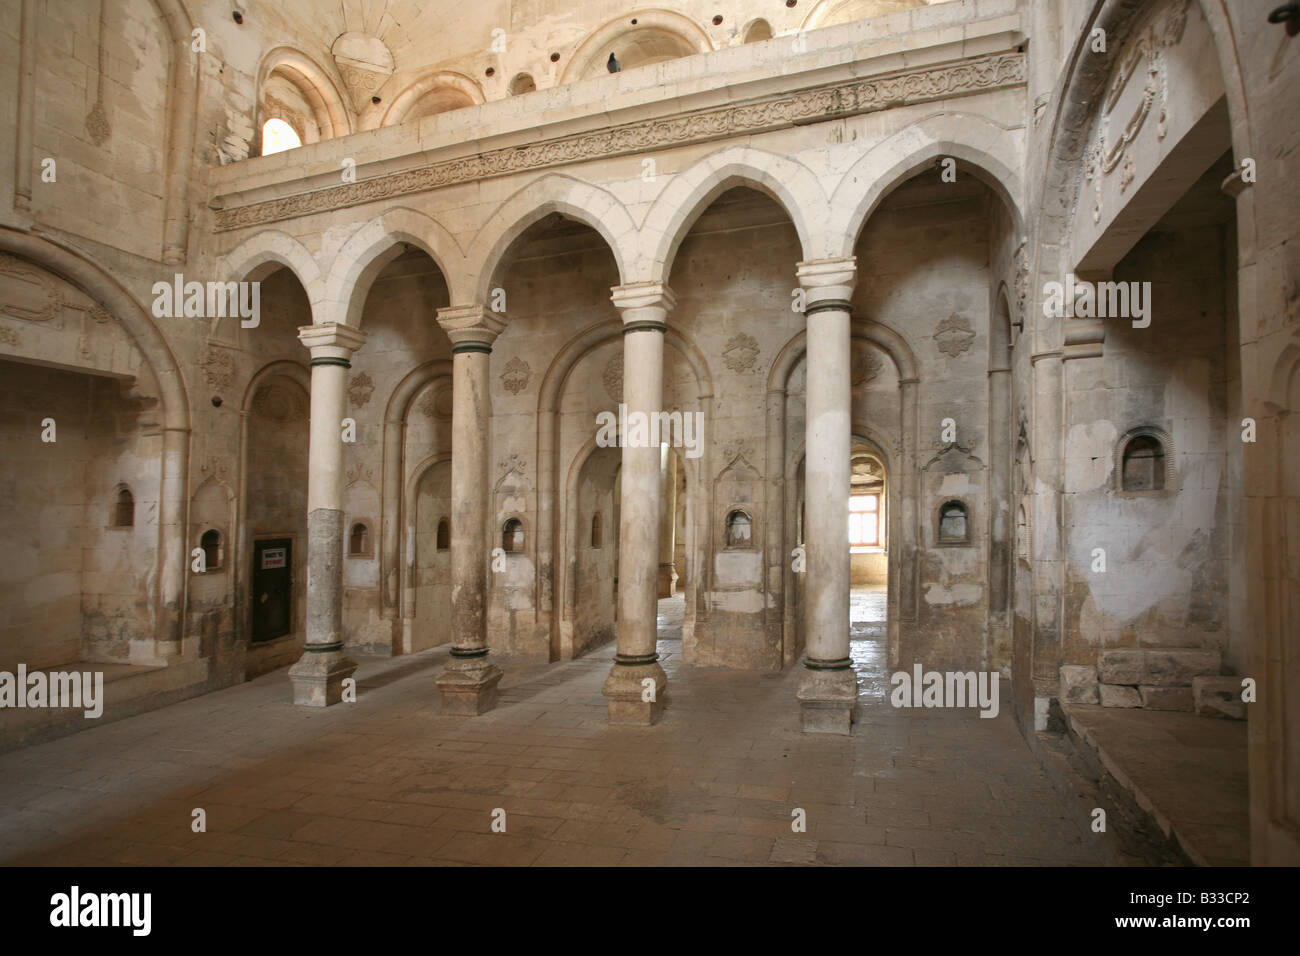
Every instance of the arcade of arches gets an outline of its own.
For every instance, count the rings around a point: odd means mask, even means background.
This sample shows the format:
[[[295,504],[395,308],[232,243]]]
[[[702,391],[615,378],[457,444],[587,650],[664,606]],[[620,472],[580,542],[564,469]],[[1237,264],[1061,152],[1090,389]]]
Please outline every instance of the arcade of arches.
[[[216,0],[20,1],[0,24],[0,60],[17,95],[0,115],[15,147],[0,159],[0,485],[6,498],[0,566],[0,672],[102,671],[105,714],[89,735],[79,712],[6,709],[0,717],[0,804],[20,810],[61,746],[91,758],[163,719],[180,741],[238,727],[288,744],[315,707],[332,738],[388,732],[400,716],[475,751],[518,754],[518,792],[558,801],[560,771],[582,768],[617,803],[626,724],[682,744],[741,732],[752,759],[698,745],[721,799],[762,804],[740,858],[760,862],[960,862],[966,823],[930,801],[945,764],[999,768],[1060,831],[1010,856],[1030,862],[1300,863],[1300,320],[1296,232],[1300,187],[1284,168],[1300,137],[1300,47],[1261,3],[1214,0],[721,0],[633,10],[612,0],[412,4],[261,4],[238,21]],[[769,780],[776,753],[828,774],[811,742],[843,739],[841,807],[872,839],[824,832],[806,860],[757,822],[766,812],[787,831],[797,780]],[[891,676],[914,669],[989,679],[996,716],[895,706]],[[1093,840],[1074,804],[1112,806],[1118,833]],[[591,747],[549,778],[531,747]],[[39,853],[29,840],[0,833],[0,859]],[[374,752],[399,759],[411,725]],[[488,778],[493,765],[471,762],[446,770]],[[285,824],[274,859],[303,837]],[[672,802],[645,827],[674,828]],[[686,860],[669,837],[660,860]]]

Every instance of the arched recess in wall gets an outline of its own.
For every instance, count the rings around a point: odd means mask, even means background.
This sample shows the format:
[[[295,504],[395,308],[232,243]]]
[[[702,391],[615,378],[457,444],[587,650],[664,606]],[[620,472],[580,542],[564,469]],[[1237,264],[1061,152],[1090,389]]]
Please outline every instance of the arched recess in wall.
[[[602,347],[622,340],[623,331],[621,321],[598,322],[578,333],[559,350],[547,370],[539,388],[537,411],[538,485],[537,551],[539,611],[549,617],[552,660],[561,659],[562,643],[561,625],[570,584],[566,572],[566,540],[570,526],[576,526],[576,519],[567,507],[573,499],[572,489],[578,473],[595,444],[594,436],[574,459],[565,476],[561,477],[560,442],[560,406],[564,386],[581,360]],[[694,498],[702,496],[702,476],[710,473],[709,414],[715,386],[701,350],[669,323],[664,344],[677,352],[688,365],[696,384],[696,396],[700,409],[705,410],[704,433],[698,439],[704,454],[694,459],[683,456],[679,460],[685,471],[688,490],[687,554],[690,565],[697,570],[688,577],[687,612],[692,615],[693,588],[707,587],[707,572],[699,560],[700,543],[708,534],[707,510],[691,504],[689,489],[695,489]],[[608,527],[616,527],[617,512],[610,515]],[[554,567],[551,582],[543,572]],[[606,540],[615,533],[607,532]]]
[[[187,561],[185,534],[187,512],[191,417],[185,385],[176,359],[148,312],[114,278],[73,251],[51,240],[0,226],[0,250],[25,260],[66,280],[103,306],[126,332],[152,371],[158,385],[163,441],[160,469],[159,539],[156,570],[157,592],[150,597],[155,603],[155,652],[160,659],[180,655]]]
[[[743,40],[745,44],[764,41],[774,38],[773,30],[769,22],[765,19],[760,17],[749,22],[742,32]]]
[[[423,117],[484,103],[485,97],[479,84],[463,74],[451,71],[437,71],[421,77],[401,91],[394,99],[384,116],[381,125],[388,126],[417,120]]]
[[[448,360],[434,360],[420,365],[404,376],[393,391],[384,411],[381,489],[380,545],[380,577],[383,617],[390,619],[413,619],[417,610],[412,573],[414,556],[411,549],[417,531],[416,484],[424,469],[444,459],[437,457],[411,469],[407,459],[407,421],[417,397],[429,386],[434,386],[428,415],[449,421],[451,408],[438,408],[436,383],[443,382],[448,401],[450,397],[452,362]],[[431,545],[436,551],[437,519],[450,515],[450,510],[434,519],[435,539]],[[408,480],[408,470],[414,477]]]
[[[235,635],[242,643],[251,645],[254,637],[254,561],[256,539],[287,535],[294,539],[288,560],[294,592],[290,597],[294,617],[305,613],[306,577],[305,502],[306,463],[304,427],[310,407],[310,372],[303,362],[281,359],[266,364],[251,376],[240,403],[239,493],[236,505],[234,545],[230,559],[234,570],[230,576],[234,597]],[[251,678],[297,658],[297,647],[268,652],[260,648],[246,663],[246,678]],[[276,501],[302,484],[303,496],[297,509],[291,501],[276,510]],[[285,432],[291,431],[295,451],[288,450]],[[299,462],[296,469],[284,468],[291,457]],[[267,455],[273,449],[274,466],[268,468]]]
[[[808,30],[852,22],[924,6],[928,0],[821,0],[813,8],[803,22],[801,29]],[[933,2],[943,2],[943,0],[933,0]]]
[[[661,9],[651,9],[634,12],[610,21],[590,34],[573,53],[559,80],[561,84],[608,74],[606,63],[611,52],[615,54],[623,71],[709,51],[714,48],[706,32],[693,20],[681,14]]]
[[[259,70],[256,133],[253,155],[262,155],[261,132],[266,121],[273,118],[284,121],[294,130],[304,145],[349,135],[355,128],[354,119],[331,74],[300,50],[282,46],[271,50],[264,58]]]
[[[766,474],[783,476],[783,481],[769,486],[768,513],[775,516],[766,543],[765,565],[783,567],[783,658],[785,666],[794,664],[801,649],[801,621],[798,601],[802,584],[786,557],[800,541],[800,503],[803,497],[804,441],[787,443],[787,398],[791,375],[806,362],[806,330],[795,334],[774,358],[767,377],[768,427],[766,442]],[[866,445],[884,466],[888,478],[886,509],[888,552],[888,609],[891,662],[896,662],[899,621],[915,621],[917,593],[916,553],[920,542],[919,518],[915,504],[918,484],[915,443],[905,440],[895,453],[893,443],[864,420],[853,420],[854,442]],[[851,334],[853,346],[877,348],[890,361],[899,384],[899,435],[915,434],[918,415],[918,362],[909,344],[898,332],[870,319],[853,319]]]
[[[413,653],[444,643],[451,638],[451,569],[450,518],[453,506],[451,488],[451,460],[448,454],[439,451],[412,465],[403,496],[402,522],[406,529],[405,553],[401,568],[401,618],[403,630],[400,653]]]
[[[636,261],[636,274],[649,280],[670,275],[677,251],[696,221],[720,195],[737,187],[748,187],[764,194],[780,206],[794,225],[805,259],[813,259],[815,223],[824,222],[828,213],[825,194],[818,180],[806,166],[794,160],[748,146],[737,146],[707,156],[673,177],[647,213],[640,232],[640,257]]]
[[[584,444],[571,463],[564,483],[562,563],[559,588],[562,606],[557,630],[559,645],[552,649],[552,660],[568,660],[581,655],[615,637],[619,544],[619,531],[616,520],[611,523],[607,542],[603,534],[604,513],[617,517],[620,511],[620,492],[621,448],[599,447],[594,436]],[[594,536],[598,518],[602,533],[599,547],[581,539],[585,530]]]

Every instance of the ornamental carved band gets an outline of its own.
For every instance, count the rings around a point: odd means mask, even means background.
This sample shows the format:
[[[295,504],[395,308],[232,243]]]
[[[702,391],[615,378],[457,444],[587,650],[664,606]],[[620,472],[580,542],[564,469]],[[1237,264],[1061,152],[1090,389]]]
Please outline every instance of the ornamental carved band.
[[[520,147],[508,147],[365,180],[219,211],[216,215],[216,231],[221,232],[298,217],[534,169],[783,128],[795,124],[847,116],[1014,86],[1025,83],[1024,54],[1007,53],[974,58],[941,66],[894,73],[864,80],[857,79],[748,103],[698,111],[547,140]]]

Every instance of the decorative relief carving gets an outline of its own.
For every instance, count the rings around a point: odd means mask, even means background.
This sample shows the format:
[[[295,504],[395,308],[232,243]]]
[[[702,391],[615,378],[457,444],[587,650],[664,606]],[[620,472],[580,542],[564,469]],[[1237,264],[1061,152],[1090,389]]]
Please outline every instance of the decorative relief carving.
[[[1094,189],[1093,222],[1099,223],[1102,216],[1102,179],[1122,164],[1120,186],[1123,192],[1136,176],[1136,163],[1128,150],[1140,132],[1157,99],[1161,105],[1156,125],[1158,139],[1164,140],[1168,130],[1168,68],[1163,49],[1181,42],[1190,0],[1177,0],[1159,16],[1135,33],[1128,48],[1122,55],[1103,101],[1094,141],[1085,154],[1085,179]],[[1117,134],[1111,129],[1117,109],[1125,102],[1132,103],[1132,109],[1118,118],[1123,122]],[[1146,77],[1138,96],[1124,96],[1139,73]]]
[[[21,340],[18,331],[13,329],[0,327],[0,342],[14,346],[20,346]]]
[[[54,328],[62,328],[61,313],[64,303],[53,278],[43,270],[11,255],[0,253],[0,276],[6,279],[0,286],[0,312],[12,317],[35,323],[51,323]]]
[[[374,390],[374,383],[370,376],[364,371],[353,376],[348,387],[348,394],[352,405],[358,408],[364,407],[368,402]]]
[[[373,469],[359,465],[348,468],[346,475],[349,486],[359,482],[363,482],[373,485]]]
[[[1024,53],[1006,53],[806,90],[786,96],[612,127],[520,146],[512,146],[342,185],[218,211],[215,231],[227,231],[422,192],[456,184],[598,158],[604,158],[783,127],[796,123],[847,116],[1025,83]]]
[[[745,333],[738,333],[728,340],[722,354],[724,362],[731,371],[742,374],[754,370],[756,359],[759,353],[759,347],[757,341],[751,336]]]
[[[220,390],[228,388],[232,385],[235,365],[233,357],[227,350],[215,348],[209,345],[199,366],[203,371],[207,385],[211,388]]]
[[[867,346],[854,343],[850,370],[852,387],[859,387],[877,378],[884,365],[883,361],[878,355],[875,350]]]
[[[202,463],[200,469],[201,475],[215,477],[217,481],[223,484],[227,483],[229,473],[229,469],[225,460],[215,456],[211,456]]]
[[[1026,242],[1022,241],[1016,251],[1015,256],[1016,271],[1014,282],[1016,297],[1016,324],[1020,332],[1024,331],[1026,320],[1026,311],[1029,288],[1029,266],[1028,251]]]
[[[418,406],[419,410],[425,417],[442,422],[450,422],[452,415],[452,391],[450,385],[446,385],[428,390]]]
[[[967,318],[957,313],[953,313],[938,325],[932,337],[936,342],[939,351],[951,358],[955,358],[967,351],[977,336]]]
[[[623,357],[621,352],[609,360],[605,367],[603,375],[603,383],[608,396],[617,403],[623,403]]]
[[[504,388],[512,395],[516,395],[527,388],[531,375],[531,370],[528,364],[516,356],[507,363],[501,376]]]

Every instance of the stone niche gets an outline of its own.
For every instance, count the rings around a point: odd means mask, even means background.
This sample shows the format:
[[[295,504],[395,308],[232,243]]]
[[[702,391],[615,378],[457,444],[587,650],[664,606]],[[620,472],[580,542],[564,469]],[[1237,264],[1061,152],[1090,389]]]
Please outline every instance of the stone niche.
[[[697,631],[696,662],[704,665],[769,670],[781,669],[779,626],[769,635],[766,624],[766,597],[763,586],[762,557],[762,476],[748,459],[753,453],[749,447],[739,446],[724,450],[724,460],[729,461],[716,478],[713,487],[712,588],[707,596],[708,628]]]
[[[536,575],[534,558],[538,529],[533,501],[535,496],[533,484],[526,474],[526,462],[515,454],[497,464],[501,475],[493,489],[492,500],[493,527],[490,548],[503,550],[504,570],[490,574],[489,639],[491,645],[512,656],[543,660],[549,660],[549,637],[536,634],[537,617],[534,598]]]

